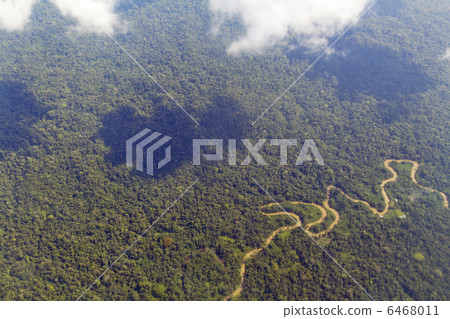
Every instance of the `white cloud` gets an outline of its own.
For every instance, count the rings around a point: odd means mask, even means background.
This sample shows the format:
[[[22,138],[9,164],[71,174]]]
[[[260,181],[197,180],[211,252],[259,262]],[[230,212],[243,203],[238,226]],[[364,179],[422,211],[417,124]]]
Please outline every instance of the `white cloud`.
[[[22,30],[25,25],[28,21],[31,14],[33,4],[37,1],[35,0],[0,0],[0,28],[5,30],[10,31]]]
[[[60,11],[62,15],[75,19],[77,24],[75,29],[82,31],[99,33],[103,32],[99,25],[103,27],[107,32],[112,33],[119,22],[119,18],[114,11],[115,6],[119,0],[75,0],[75,2],[71,0],[50,0]],[[7,31],[22,30],[29,20],[31,13],[33,4],[40,0],[0,0],[0,28],[7,30]]]
[[[450,47],[448,48],[447,48],[445,53],[442,58],[444,60],[450,60]]]
[[[119,21],[118,17],[114,12],[114,8],[118,0],[76,0],[76,3],[70,0],[49,0],[56,5],[64,16],[68,16],[73,18],[78,22],[76,29],[80,31],[102,33],[103,31],[98,25],[104,28],[109,33],[113,33],[115,27]]]
[[[370,0],[210,0],[210,9],[214,13],[217,24],[213,26],[213,30],[218,28],[224,20],[232,18],[236,16],[240,17],[247,30],[246,34],[241,38],[233,42],[226,52],[235,55],[243,52],[254,53],[260,53],[269,47],[281,43],[291,37],[299,39],[301,45],[313,49],[319,49],[327,45],[330,37],[336,36],[357,19],[359,15],[363,12]]]

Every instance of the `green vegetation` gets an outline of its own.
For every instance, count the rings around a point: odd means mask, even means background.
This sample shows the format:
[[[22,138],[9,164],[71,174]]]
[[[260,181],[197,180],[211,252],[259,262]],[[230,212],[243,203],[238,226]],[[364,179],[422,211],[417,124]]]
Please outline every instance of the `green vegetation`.
[[[449,126],[449,63],[439,58],[448,46],[450,30],[446,0],[379,1],[377,12],[366,17],[334,47],[339,52],[321,60],[254,127],[250,125],[318,56],[298,49],[276,48],[262,55],[234,57],[226,55],[226,46],[244,30],[239,24],[226,24],[222,36],[212,37],[207,1],[162,0],[134,2],[134,6],[122,6],[121,13],[129,23],[129,34],[116,34],[118,40],[202,124],[198,128],[108,37],[97,35],[67,36],[68,21],[44,1],[36,4],[30,26],[22,32],[0,32],[0,300],[75,300],[121,253],[143,233],[198,176],[201,180],[84,296],[83,300],[222,300],[240,284],[240,263],[245,253],[261,246],[274,230],[294,222],[286,216],[266,217],[259,208],[272,202],[251,179],[255,178],[278,202],[287,204],[306,223],[318,218],[317,208],[287,202],[323,203],[328,185],[335,185],[354,198],[363,199],[379,210],[385,208],[379,182],[391,176],[382,164],[386,158],[411,159],[422,164],[416,176],[420,184],[450,194]],[[415,185],[408,179],[410,165],[392,164],[399,173],[398,181],[385,186],[395,208],[390,214],[406,213],[407,218],[378,218],[365,205],[355,204],[334,191],[329,204],[341,214],[339,224],[319,242],[378,300],[449,300],[449,210],[442,205],[442,198]],[[247,262],[244,288],[238,300],[368,300],[365,294],[299,228],[278,235],[269,246]],[[267,144],[261,152],[270,166],[229,166],[224,163],[209,163],[197,168],[191,165],[191,140],[197,138],[314,138],[327,164],[323,168],[309,162],[302,166],[279,166],[279,150]],[[173,161],[154,178],[125,167],[124,141],[146,127],[173,137]],[[302,145],[290,148],[289,162],[293,162]],[[335,216],[330,211],[326,220],[314,232],[330,224]],[[246,157],[245,149],[238,156]]]
[[[398,209],[393,209],[391,208],[388,213],[385,217],[387,218],[391,217],[398,218],[406,218],[406,216],[404,212],[402,210]]]
[[[309,205],[290,202],[287,202],[280,205],[286,210],[284,211],[298,215],[303,225],[309,224],[320,219],[322,215],[321,211],[316,207]],[[262,212],[270,214],[270,213],[285,212],[277,205],[267,206],[262,208]]]
[[[414,259],[415,259],[419,261],[424,261],[425,259],[425,257],[420,253],[416,253],[413,255]]]
[[[291,231],[285,231],[278,234],[279,237],[283,242],[287,240],[286,239],[290,237],[291,233]]]

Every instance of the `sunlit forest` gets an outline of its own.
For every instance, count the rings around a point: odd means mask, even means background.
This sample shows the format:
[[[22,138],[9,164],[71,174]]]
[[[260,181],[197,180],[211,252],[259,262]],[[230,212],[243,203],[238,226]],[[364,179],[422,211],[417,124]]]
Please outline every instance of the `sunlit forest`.
[[[30,25],[21,32],[0,31],[0,300],[75,300],[199,177],[199,181],[83,296],[82,300],[223,300],[239,287],[241,262],[247,253],[262,246],[276,229],[295,224],[288,216],[266,216],[261,208],[273,202],[254,180],[288,211],[299,215],[303,224],[317,221],[321,211],[292,202],[323,203],[327,196],[327,187],[333,185],[343,191],[331,190],[329,204],[341,217],[332,230],[316,239],[376,300],[449,300],[449,211],[439,193],[428,191],[411,181],[411,163],[392,163],[399,179],[384,186],[390,200],[388,213],[381,219],[364,204],[353,202],[342,194],[364,201],[381,212],[385,206],[380,184],[393,174],[382,164],[388,159],[410,160],[421,164],[416,175],[417,183],[450,196],[450,90],[450,60],[441,58],[450,43],[450,22],[446,0],[386,0],[381,2],[336,44],[333,53],[325,56],[255,124],[251,123],[321,54],[293,45],[272,47],[262,54],[227,55],[226,48],[244,31],[239,19],[224,22],[220,36],[211,32],[211,15],[207,0],[122,1],[117,10],[127,22],[127,31],[115,33],[116,40],[201,124],[197,125],[105,34],[75,34],[67,31],[72,22],[45,0],[35,4]],[[278,233],[269,245],[247,261],[241,293],[232,300],[369,300],[363,291],[298,227]],[[227,161],[192,165],[192,142],[193,138],[240,139],[299,139],[299,145],[290,148],[288,163],[295,163],[304,140],[313,138],[326,163],[279,166],[280,150],[267,144],[259,152],[270,165],[229,166]],[[164,133],[172,138],[172,161],[153,177],[125,167],[125,141],[145,128]],[[335,219],[331,213],[328,219],[310,229],[319,234]],[[249,153],[238,143],[238,165]]]

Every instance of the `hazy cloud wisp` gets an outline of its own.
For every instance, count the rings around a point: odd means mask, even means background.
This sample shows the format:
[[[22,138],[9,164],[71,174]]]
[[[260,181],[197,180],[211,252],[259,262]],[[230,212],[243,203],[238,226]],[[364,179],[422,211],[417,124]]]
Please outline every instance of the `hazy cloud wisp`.
[[[443,60],[450,60],[450,47],[446,49],[446,51],[442,57]]]
[[[76,0],[75,2],[71,0],[50,0],[60,11],[62,15],[73,18],[77,24],[75,28],[80,31],[99,33],[104,32],[96,25],[99,25],[109,33],[113,33],[114,27],[118,25],[119,19],[115,13],[114,8],[119,0]],[[18,31],[22,30],[30,18],[32,10],[33,4],[40,0],[0,0],[0,28],[9,31]]]
[[[210,7],[216,22],[215,29],[225,20],[235,17],[240,17],[247,30],[245,35],[231,44],[227,51],[229,54],[236,55],[244,52],[251,53],[260,53],[269,47],[281,43],[291,37],[298,38],[302,46],[315,50],[326,46],[330,37],[336,36],[357,19],[371,0],[250,0],[210,0]]]
[[[5,30],[10,31],[22,30],[23,28],[29,20],[32,10],[32,5],[38,0],[0,0],[0,28]]]
[[[64,16],[68,16],[73,18],[78,22],[76,29],[80,31],[99,33],[104,32],[97,26],[99,25],[105,29],[109,33],[114,33],[114,27],[119,22],[118,18],[114,11],[117,0],[76,0],[76,4],[70,0],[51,0],[59,9]]]

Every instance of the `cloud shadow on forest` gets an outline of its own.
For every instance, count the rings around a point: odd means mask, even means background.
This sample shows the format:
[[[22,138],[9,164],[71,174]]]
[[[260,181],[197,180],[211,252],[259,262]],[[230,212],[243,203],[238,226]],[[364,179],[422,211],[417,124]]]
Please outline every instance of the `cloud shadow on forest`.
[[[218,139],[236,139],[245,138],[245,133],[249,128],[250,117],[242,111],[243,109],[235,99],[225,96],[216,96],[206,112],[199,119],[200,126],[198,126],[189,119],[184,112],[175,107],[170,109],[155,107],[152,117],[143,116],[134,108],[130,106],[121,107],[105,115],[102,121],[103,127],[98,131],[98,135],[111,150],[106,159],[115,166],[124,165],[126,156],[125,144],[128,139],[147,128],[154,132],[159,132],[172,138],[170,143],[172,150],[172,162],[154,175],[159,178],[172,173],[181,166],[192,163],[192,140],[201,138]],[[154,156],[158,158],[164,158],[163,147]],[[142,174],[136,171],[135,174]]]
[[[0,81],[0,145],[0,150],[12,151],[16,151],[27,148],[33,145],[39,144],[40,136],[31,126],[41,119],[45,111],[38,103],[34,95],[30,92],[25,84],[17,81]]]
[[[308,76],[312,78],[335,77],[337,80],[337,87],[341,100],[358,101],[361,93],[375,98],[380,101],[391,101],[402,96],[424,92],[432,88],[436,85],[436,81],[427,74],[421,65],[412,62],[407,53],[394,51],[387,47],[378,47],[350,45],[344,43],[337,48],[340,53],[345,52],[345,54],[335,54],[323,58],[317,63]],[[292,51],[287,54],[291,60],[299,59],[312,58],[299,51]]]

